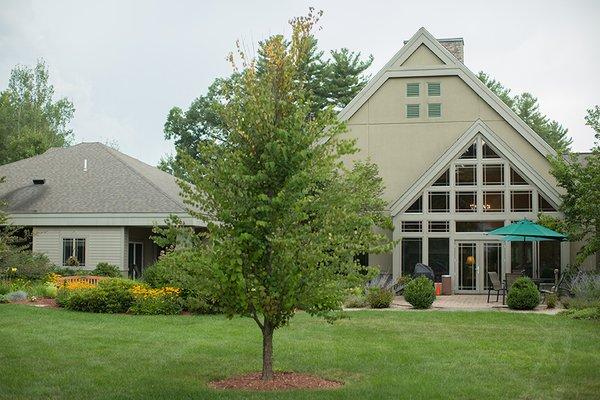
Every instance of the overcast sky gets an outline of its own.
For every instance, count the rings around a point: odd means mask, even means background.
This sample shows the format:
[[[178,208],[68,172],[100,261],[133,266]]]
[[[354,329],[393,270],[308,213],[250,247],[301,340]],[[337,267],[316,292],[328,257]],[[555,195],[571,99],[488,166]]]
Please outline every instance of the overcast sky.
[[[318,37],[321,48],[327,50],[345,47],[375,56],[370,73],[375,74],[421,25],[437,37],[463,37],[465,41],[465,63],[474,72],[485,70],[515,92],[529,91],[538,97],[543,111],[570,129],[576,151],[588,151],[593,143],[593,131],[584,125],[585,109],[600,102],[600,44],[600,1],[426,1],[282,1],[46,1],[0,0],[0,88],[5,88],[11,68],[17,64],[33,65],[38,58],[46,59],[58,97],[66,96],[74,102],[76,113],[72,124],[77,142],[116,140],[121,151],[154,165],[163,154],[171,152],[174,146],[163,139],[163,125],[169,109],[174,106],[186,108],[194,98],[203,93],[214,78],[227,75],[230,70],[225,57],[239,38],[251,51],[257,41],[276,33],[289,33],[288,19],[305,13],[309,5],[325,11]]]

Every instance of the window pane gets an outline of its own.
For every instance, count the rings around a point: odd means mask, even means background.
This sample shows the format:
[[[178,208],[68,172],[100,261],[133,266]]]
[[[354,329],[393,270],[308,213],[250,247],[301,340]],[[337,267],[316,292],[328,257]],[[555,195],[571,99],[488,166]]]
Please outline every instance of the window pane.
[[[493,158],[500,158],[496,152],[486,143],[484,141],[482,148],[483,158],[488,158],[486,159]]]
[[[494,229],[504,226],[504,221],[456,221],[456,232],[488,232]]]
[[[448,168],[435,182],[434,182],[432,186],[449,186],[450,182],[450,178],[449,175],[450,173]]]
[[[429,212],[449,212],[449,192],[429,192]]]
[[[533,242],[511,242],[511,271],[514,273],[519,273],[523,271],[526,276],[532,277],[532,246]],[[525,257],[523,257],[523,249],[525,249]]]
[[[441,276],[449,274],[449,238],[428,238],[428,263],[434,272],[435,282],[441,282]]]
[[[476,145],[476,143],[474,143],[466,149],[464,153],[459,157],[462,159],[473,159],[477,158]]]
[[[449,221],[429,221],[429,232],[449,232]]]
[[[413,273],[415,264],[422,262],[422,238],[403,238],[401,242],[402,248],[402,273],[404,274]]]
[[[504,169],[503,165],[483,165],[483,179],[484,185],[504,185],[504,180],[503,173]]]
[[[403,221],[402,224],[402,231],[405,232],[421,232],[422,230],[422,222],[420,221]]]
[[[422,211],[422,197],[419,197],[406,211],[406,213],[421,213]]]
[[[560,242],[554,241],[539,241],[539,266],[538,277],[550,282],[554,282],[554,269],[560,269],[561,253],[561,247]]]
[[[463,211],[473,212],[477,211],[477,205],[476,192],[456,192],[456,211],[459,212],[465,212]]]
[[[67,261],[73,254],[73,239],[63,239],[63,265],[67,265]]]
[[[487,192],[483,192],[483,199],[484,203],[482,207],[484,212],[504,212],[504,193],[500,191],[489,191]]]
[[[80,265],[81,266],[85,266],[85,239],[75,239],[75,241],[76,247],[75,245],[76,252],[76,256]]]
[[[527,212],[532,211],[532,195],[531,191],[511,191],[511,211],[518,212]]]
[[[476,176],[476,165],[456,165],[456,185],[472,185],[470,186],[476,185],[477,181]]]
[[[526,185],[528,184],[512,167],[511,170],[511,185]]]
[[[552,206],[548,200],[547,200],[542,196],[538,194],[538,201],[539,209],[540,211],[553,212],[557,212],[556,208]]]

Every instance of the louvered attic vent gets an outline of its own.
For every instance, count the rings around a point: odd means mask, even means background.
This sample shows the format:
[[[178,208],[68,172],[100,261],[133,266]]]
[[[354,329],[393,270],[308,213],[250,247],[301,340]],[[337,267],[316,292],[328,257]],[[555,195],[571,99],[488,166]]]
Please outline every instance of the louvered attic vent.
[[[440,83],[428,83],[428,96],[440,96],[441,94],[441,87]]]
[[[407,105],[406,106],[406,117],[409,118],[418,118],[419,116],[419,104],[409,104]]]
[[[441,104],[437,103],[430,103],[432,104],[428,104],[428,117],[433,118],[437,117],[441,117]]]
[[[407,84],[407,97],[419,97],[420,87],[419,83],[411,83]]]

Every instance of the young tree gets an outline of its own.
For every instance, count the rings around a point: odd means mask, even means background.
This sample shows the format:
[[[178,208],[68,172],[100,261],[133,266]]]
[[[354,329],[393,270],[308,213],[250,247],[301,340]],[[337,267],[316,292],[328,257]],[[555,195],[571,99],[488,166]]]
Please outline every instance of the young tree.
[[[505,87],[498,81],[492,78],[487,74],[479,71],[478,78],[522,119],[533,130],[537,133],[560,154],[568,153],[573,140],[568,135],[568,130],[561,125],[556,121],[551,120],[539,111],[538,99],[531,94],[526,92],[520,95],[512,96],[509,89]]]
[[[567,191],[562,197],[561,211],[566,215],[563,227],[572,240],[583,240],[584,244],[577,256],[577,265],[581,264],[588,256],[600,251],[600,108],[597,104],[594,108],[587,110],[586,125],[590,126],[595,132],[596,141],[591,153],[585,160],[578,160],[573,154],[569,159],[559,156],[551,159],[552,167],[551,173],[557,178],[558,184]]]
[[[344,288],[349,280],[362,278],[364,271],[353,259],[356,254],[391,250],[391,242],[373,228],[378,226],[391,230],[391,220],[385,215],[386,205],[381,198],[383,187],[375,165],[359,161],[350,169],[339,158],[356,152],[354,142],[343,138],[344,127],[331,107],[312,113],[313,97],[302,77],[304,63],[309,55],[312,31],[320,16],[311,10],[308,15],[291,20],[292,31],[289,43],[281,36],[273,36],[263,43],[264,52],[260,74],[255,63],[238,48],[242,68],[234,68],[240,79],[227,81],[223,88],[223,100],[214,109],[222,122],[219,142],[201,141],[198,146],[202,161],[184,153],[182,157],[191,183],[180,182],[191,215],[209,221],[210,242],[204,250],[211,258],[221,306],[229,316],[239,315],[252,318],[261,330],[263,339],[263,357],[262,378],[269,381],[273,376],[273,336],[275,331],[288,323],[299,308],[313,315],[326,315],[340,308]]]
[[[0,93],[0,165],[43,153],[50,147],[60,147],[69,145],[72,140],[72,131],[66,127],[73,116],[74,110],[73,104],[66,98],[53,101],[54,89],[48,81],[49,76],[47,65],[43,61],[39,61],[33,69],[23,66],[17,66],[11,72],[8,88]]]
[[[373,57],[362,60],[361,54],[344,49],[331,51],[331,60],[324,59],[324,52],[318,49],[318,40],[312,35],[307,40],[306,56],[298,67],[298,79],[303,81],[306,92],[311,94],[311,112],[316,113],[330,105],[340,110],[361,90],[368,80],[365,71],[372,63]],[[215,112],[215,106],[222,101],[223,86],[230,81],[238,78],[239,71],[229,77],[216,79],[209,87],[206,95],[196,98],[185,113],[180,107],[175,107],[170,110],[164,129],[166,139],[173,140],[177,151],[176,155],[168,155],[160,160],[158,167],[180,178],[187,179],[179,154],[183,152],[201,160],[197,145],[205,140],[220,142],[220,132],[223,123]],[[276,35],[259,43],[256,64],[257,74],[261,74],[265,69],[267,61],[267,44],[275,40],[281,41],[286,47],[291,44],[281,35]]]

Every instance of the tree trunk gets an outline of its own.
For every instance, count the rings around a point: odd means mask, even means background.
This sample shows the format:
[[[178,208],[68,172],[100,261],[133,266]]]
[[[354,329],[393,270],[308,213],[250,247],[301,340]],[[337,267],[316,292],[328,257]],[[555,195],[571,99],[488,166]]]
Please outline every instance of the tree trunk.
[[[263,335],[263,357],[262,380],[264,381],[273,380],[273,369],[272,360],[273,346],[272,348],[273,340],[273,329],[271,325],[268,321],[265,321],[262,331]]]

